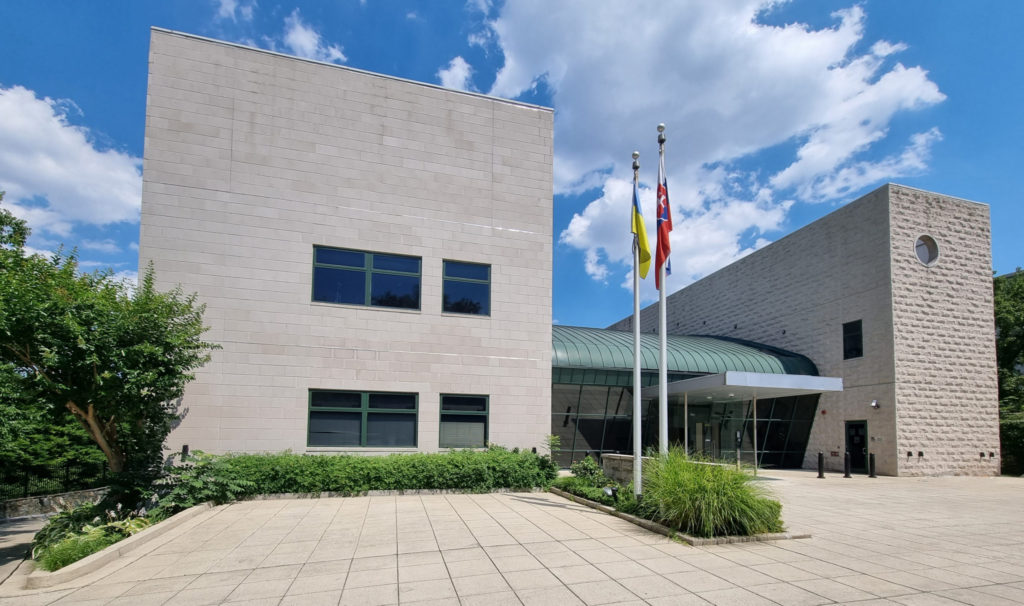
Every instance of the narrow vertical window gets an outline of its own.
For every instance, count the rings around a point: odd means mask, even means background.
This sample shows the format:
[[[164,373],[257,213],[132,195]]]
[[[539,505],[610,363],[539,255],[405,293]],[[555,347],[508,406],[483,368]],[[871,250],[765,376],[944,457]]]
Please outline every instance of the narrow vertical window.
[[[863,356],[863,340],[862,321],[858,320],[843,324],[843,355],[844,359],[858,358]]]
[[[490,265],[445,260],[443,271],[443,312],[483,315],[490,315]]]

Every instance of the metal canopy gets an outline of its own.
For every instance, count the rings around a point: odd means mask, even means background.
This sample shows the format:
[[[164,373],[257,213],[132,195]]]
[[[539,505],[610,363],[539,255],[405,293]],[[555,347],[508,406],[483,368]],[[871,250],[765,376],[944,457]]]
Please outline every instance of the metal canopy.
[[[843,390],[842,378],[787,374],[776,374],[734,371],[728,371],[721,373],[709,375],[673,382],[668,385],[668,397],[686,395],[690,404],[698,404],[703,401],[743,400],[775,398],[827,392],[837,392]],[[658,385],[643,388],[642,395],[645,399],[656,399],[658,395]]]
[[[719,373],[727,371],[745,371],[757,373],[783,373],[817,375],[817,369],[809,359],[801,355],[766,345],[722,337],[667,335],[668,373]],[[556,368],[583,368],[599,370],[633,371],[633,341],[631,332],[614,330],[554,325],[552,329],[552,366]],[[643,371],[654,371],[658,369],[659,338],[657,334],[642,334],[641,339],[641,366]]]

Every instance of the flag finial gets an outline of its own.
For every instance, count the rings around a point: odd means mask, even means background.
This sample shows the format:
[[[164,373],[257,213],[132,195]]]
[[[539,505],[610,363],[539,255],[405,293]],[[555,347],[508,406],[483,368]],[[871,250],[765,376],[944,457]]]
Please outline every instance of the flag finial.
[[[659,123],[657,127],[658,134],[658,141],[659,145],[663,145],[666,141],[666,137],[664,133],[666,127],[664,123]]]
[[[639,169],[639,164],[638,159],[640,155],[638,151],[635,151],[632,153],[633,163],[632,167],[635,174]]]

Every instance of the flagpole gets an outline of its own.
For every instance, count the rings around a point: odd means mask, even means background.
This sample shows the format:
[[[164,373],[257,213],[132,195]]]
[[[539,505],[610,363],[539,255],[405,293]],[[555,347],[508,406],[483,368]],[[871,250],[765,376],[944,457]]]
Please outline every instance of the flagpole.
[[[660,340],[659,363],[659,452],[666,455],[668,449],[668,411],[667,366],[667,330],[666,307],[666,263],[662,263],[658,269],[659,273],[659,334]],[[658,132],[659,156],[660,166],[663,167],[664,147],[666,137],[664,133],[665,125],[660,123],[657,128]],[[661,234],[659,230],[659,238]]]
[[[642,492],[642,444],[641,411],[641,388],[640,343],[640,304],[639,293],[640,253],[638,240],[639,236],[634,233],[633,242],[633,258],[634,262],[633,281],[633,330],[634,352],[633,387],[633,441],[634,445],[633,476],[634,493],[638,500]],[[638,185],[639,151],[633,151],[634,192]]]

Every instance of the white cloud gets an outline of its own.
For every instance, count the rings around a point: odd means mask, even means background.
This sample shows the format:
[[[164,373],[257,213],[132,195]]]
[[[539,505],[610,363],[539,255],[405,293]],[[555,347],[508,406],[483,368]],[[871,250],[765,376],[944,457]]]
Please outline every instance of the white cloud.
[[[0,190],[6,190],[5,202],[14,214],[27,221],[31,228],[66,237],[76,223],[102,225],[120,222],[137,222],[141,196],[141,159],[114,149],[99,149],[89,129],[69,123],[69,113],[77,108],[69,102],[37,97],[34,92],[19,86],[0,90],[0,172]]]
[[[922,133],[892,157],[880,159],[874,151],[899,113],[931,106],[946,98],[924,69],[895,63],[892,57],[907,48],[903,43],[880,40],[864,45],[865,12],[859,5],[833,13],[833,26],[817,29],[798,23],[776,26],[760,22],[779,3],[775,0],[744,0],[606,3],[595,11],[586,0],[506,2],[488,26],[505,59],[489,93],[514,98],[542,86],[549,88],[555,108],[555,193],[578,194],[598,187],[602,192],[562,231],[561,242],[584,252],[584,270],[601,282],[625,272],[631,261],[627,223],[631,185],[620,178],[629,174],[630,151],[642,151],[642,180],[654,182],[657,122],[667,123],[666,162],[675,219],[672,289],[700,277],[768,242],[764,235],[781,229],[794,199],[800,202],[829,200],[883,180],[926,170],[930,146],[940,139],[937,131]],[[764,158],[756,155],[770,149],[775,172],[739,169]],[[654,216],[650,193],[644,189],[647,217]]]
[[[416,11],[410,11],[406,13],[406,19],[409,20],[416,20],[420,19]]]
[[[463,90],[473,90],[471,77],[473,72],[472,67],[460,56],[456,56],[451,60],[446,68],[439,69],[437,76],[442,86],[449,88]]]
[[[753,246],[742,247],[740,243],[744,236],[780,230],[792,201],[775,202],[761,192],[751,200],[742,200],[726,197],[717,199],[700,208],[681,214],[677,205],[672,202],[674,229],[671,233],[673,274],[667,280],[671,290],[680,288],[768,243],[764,238],[757,238]],[[575,214],[569,224],[560,234],[559,243],[584,251],[584,269],[591,278],[605,283],[611,275],[611,264],[630,268],[620,286],[632,290],[632,237],[629,231],[629,213],[632,197],[632,182],[615,178],[605,180],[602,196],[592,202],[580,213]],[[656,246],[655,193],[653,189],[641,186],[639,193],[651,250]],[[657,299],[652,265],[651,272],[641,284],[641,298],[646,301]],[[670,202],[675,196],[670,183],[669,190]]]
[[[251,22],[254,15],[254,10],[257,5],[255,0],[216,0],[217,10],[217,18],[223,20],[229,19],[234,22],[240,21]]]
[[[83,240],[80,247],[85,250],[90,250],[112,254],[121,252],[121,247],[111,239],[107,238],[107,239],[97,241],[95,240]]]
[[[325,43],[317,30],[303,21],[297,7],[285,20],[285,27],[283,39],[283,44],[291,53],[301,57],[327,62],[340,63],[348,61],[340,45]]]

